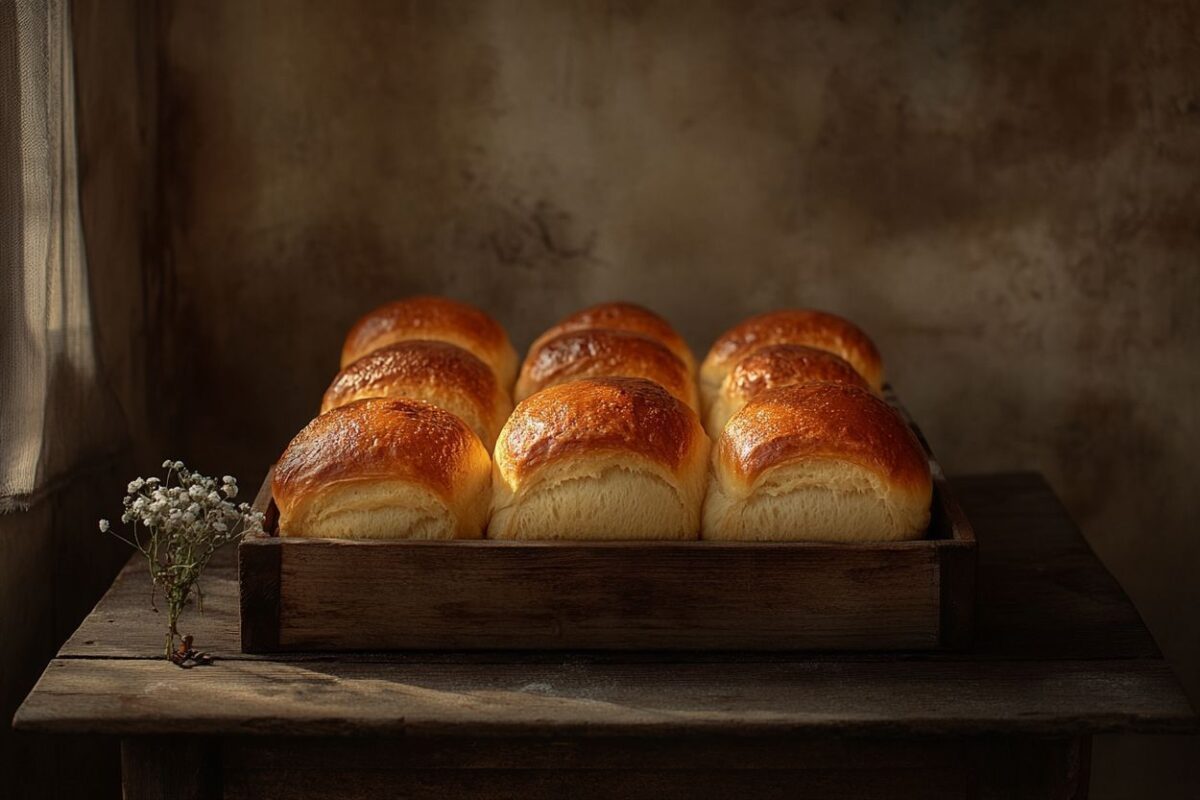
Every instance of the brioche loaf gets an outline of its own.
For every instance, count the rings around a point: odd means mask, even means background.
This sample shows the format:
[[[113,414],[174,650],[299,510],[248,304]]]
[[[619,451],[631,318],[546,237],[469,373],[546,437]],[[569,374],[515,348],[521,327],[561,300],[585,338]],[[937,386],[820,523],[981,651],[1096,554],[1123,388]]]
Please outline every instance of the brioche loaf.
[[[671,394],[694,409],[698,408],[696,385],[686,364],[660,342],[637,333],[617,330],[595,329],[578,329],[543,339],[530,350],[522,367],[514,393],[515,400],[519,401],[546,387],[585,377],[634,377],[652,380],[667,389]]]
[[[490,367],[471,353],[456,345],[443,341],[409,340],[385,346],[371,352],[350,364],[336,376],[323,398],[322,413],[360,399],[375,397],[402,397],[424,401],[459,416],[478,435],[489,452],[494,445],[495,438],[512,408],[512,404]]]
[[[705,409],[710,408],[725,377],[741,359],[755,350],[768,345],[784,343],[805,345],[834,353],[849,362],[866,380],[872,389],[879,391],[883,384],[883,365],[878,350],[863,331],[843,318],[821,311],[792,309],[771,312],[749,318],[722,334],[713,344],[700,369],[700,392]]]
[[[375,349],[400,341],[415,339],[445,341],[458,345],[478,357],[492,368],[504,391],[510,391],[516,373],[517,356],[504,329],[491,317],[473,306],[447,298],[430,296],[413,296],[381,306],[360,318],[347,335],[342,349],[341,364],[342,369]]]
[[[276,466],[271,488],[279,513],[280,536],[289,537],[389,539],[434,539],[481,538],[486,524],[489,501],[490,459],[478,436],[457,416],[427,403],[408,399],[365,399],[336,408],[315,418],[290,442]]]
[[[703,512],[702,538],[719,540],[812,541],[865,541],[921,538],[928,525],[932,483],[927,453],[905,422],[887,403],[871,392],[849,384],[811,383],[767,390],[754,398],[730,419],[713,449],[711,478]]]
[[[826,381],[856,385],[865,388],[869,388],[866,381],[849,362],[835,354],[802,345],[780,344],[765,346],[742,358],[725,377],[711,405],[707,418],[707,428],[711,438],[716,439],[730,417],[761,392],[773,388],[815,381]]]
[[[694,411],[655,382],[638,378],[587,378],[546,388],[519,403],[498,438],[493,467],[493,505],[488,537],[499,539],[696,539],[710,444]]]
[[[599,329],[616,330],[637,333],[657,341],[672,351],[687,367],[689,374],[694,374],[696,369],[695,358],[687,344],[670,323],[661,316],[642,306],[627,302],[609,302],[591,306],[565,317],[541,335],[530,347],[530,352],[534,351],[546,340],[570,331],[589,329]]]

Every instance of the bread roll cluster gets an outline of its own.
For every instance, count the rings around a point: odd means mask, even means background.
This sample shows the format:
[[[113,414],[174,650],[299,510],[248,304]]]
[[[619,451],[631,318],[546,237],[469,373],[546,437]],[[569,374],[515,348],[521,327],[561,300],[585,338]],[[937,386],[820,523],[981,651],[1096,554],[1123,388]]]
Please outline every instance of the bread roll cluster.
[[[281,537],[450,539],[483,537],[490,511],[491,447],[512,406],[509,394],[518,359],[503,327],[478,308],[446,298],[418,296],[383,305],[362,317],[349,332],[342,348],[341,369],[322,398],[321,413],[291,441],[276,466],[271,488],[279,513]]]
[[[565,317],[533,341],[521,366],[502,326],[479,309],[445,298],[413,297],[383,306],[363,317],[345,337],[341,369],[324,395],[320,414],[293,439],[278,462],[271,487],[280,513],[280,535],[331,538],[586,540],[878,541],[920,538],[928,526],[932,484],[927,453],[903,418],[882,398],[883,368],[878,349],[860,329],[836,315],[810,310],[781,310],[749,318],[718,337],[700,367],[680,334],[661,316],[631,303],[603,303]]]

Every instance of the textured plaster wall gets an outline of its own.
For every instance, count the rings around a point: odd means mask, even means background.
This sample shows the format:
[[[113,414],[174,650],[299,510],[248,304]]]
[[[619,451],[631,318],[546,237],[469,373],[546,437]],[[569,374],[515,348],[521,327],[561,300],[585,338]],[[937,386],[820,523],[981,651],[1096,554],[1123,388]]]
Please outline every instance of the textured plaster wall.
[[[800,303],[840,311],[861,323],[880,343],[895,382],[951,472],[1036,468],[1048,476],[1100,555],[1129,590],[1195,699],[1200,700],[1200,538],[1196,534],[1195,454],[1200,436],[1200,12],[1189,2],[585,3],[545,2],[407,3],[169,2],[159,11],[162,257],[175,300],[164,372],[181,451],[207,466],[254,479],[312,413],[336,365],[341,334],[358,314],[381,300],[417,291],[448,293],[483,305],[503,320],[519,347],[562,312],[613,296],[646,302],[674,320],[699,352],[724,327],[752,311]],[[1100,742],[1097,794],[1124,784],[1121,771]]]

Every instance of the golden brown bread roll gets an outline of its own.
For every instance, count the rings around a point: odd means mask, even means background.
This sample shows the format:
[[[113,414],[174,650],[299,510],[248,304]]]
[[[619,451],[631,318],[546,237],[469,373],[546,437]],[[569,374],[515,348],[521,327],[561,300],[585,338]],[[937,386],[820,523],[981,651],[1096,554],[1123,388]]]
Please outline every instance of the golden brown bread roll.
[[[522,367],[514,393],[517,402],[544,388],[585,377],[634,377],[652,380],[694,409],[698,408],[696,385],[687,366],[664,345],[650,338],[632,332],[600,329],[582,329],[568,332],[546,339],[530,350]]]
[[[493,469],[493,506],[488,538],[505,539],[695,539],[698,534],[700,509],[704,491],[709,443],[694,411],[653,381],[635,378],[588,378],[547,388],[519,403],[498,438]]]
[[[811,383],[768,390],[749,402],[729,421],[713,449],[712,475],[704,507],[702,537],[708,539],[776,541],[866,541],[922,538],[928,525],[932,486],[928,455],[910,428],[894,409],[872,392],[849,384]]]
[[[484,312],[470,305],[444,297],[413,296],[381,306],[360,318],[347,335],[342,351],[341,364],[342,369],[372,350],[400,341],[415,339],[446,341],[460,346],[478,357],[492,368],[505,392],[511,388],[517,370],[517,355],[501,325]]]
[[[747,319],[722,334],[713,344],[701,367],[701,397],[706,409],[710,408],[724,378],[737,362],[755,350],[767,345],[784,343],[804,345],[835,353],[850,363],[877,393],[883,386],[883,367],[880,355],[874,344],[861,329],[841,317],[821,311],[792,309],[770,312]]]
[[[480,438],[488,451],[494,446],[495,438],[512,408],[512,403],[490,367],[471,353],[456,345],[442,341],[409,340],[382,347],[353,362],[338,374],[324,395],[321,409],[322,413],[360,399],[375,397],[404,397],[426,402],[453,413],[467,423]]]
[[[689,374],[694,374],[696,369],[695,358],[685,341],[665,318],[644,307],[630,302],[617,301],[598,304],[576,312],[565,317],[541,335],[530,347],[530,352],[536,350],[544,341],[566,332],[587,329],[600,329],[617,330],[637,333],[660,342],[674,353],[687,367]]]
[[[409,399],[365,399],[337,408],[315,418],[291,441],[276,466],[271,489],[279,512],[280,536],[331,538],[392,539],[435,539],[480,538],[487,522],[491,459],[479,439],[460,418],[431,404]]]
[[[773,388],[815,381],[846,383],[869,389],[868,383],[851,364],[835,354],[802,345],[779,344],[765,346],[742,358],[724,378],[708,412],[706,426],[711,438],[716,440],[730,417],[761,392]]]

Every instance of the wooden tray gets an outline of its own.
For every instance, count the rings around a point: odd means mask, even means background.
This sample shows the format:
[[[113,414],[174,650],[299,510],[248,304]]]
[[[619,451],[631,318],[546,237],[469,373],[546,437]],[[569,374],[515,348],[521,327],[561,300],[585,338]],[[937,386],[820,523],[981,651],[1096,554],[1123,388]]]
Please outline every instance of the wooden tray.
[[[930,529],[926,540],[887,543],[569,542],[457,541],[358,541],[279,538],[269,472],[254,506],[267,515],[266,536],[246,538],[239,546],[241,637],[243,652],[426,649],[768,650],[913,650],[960,649],[969,646],[973,627],[976,551],[974,534],[933,456],[934,489]]]

